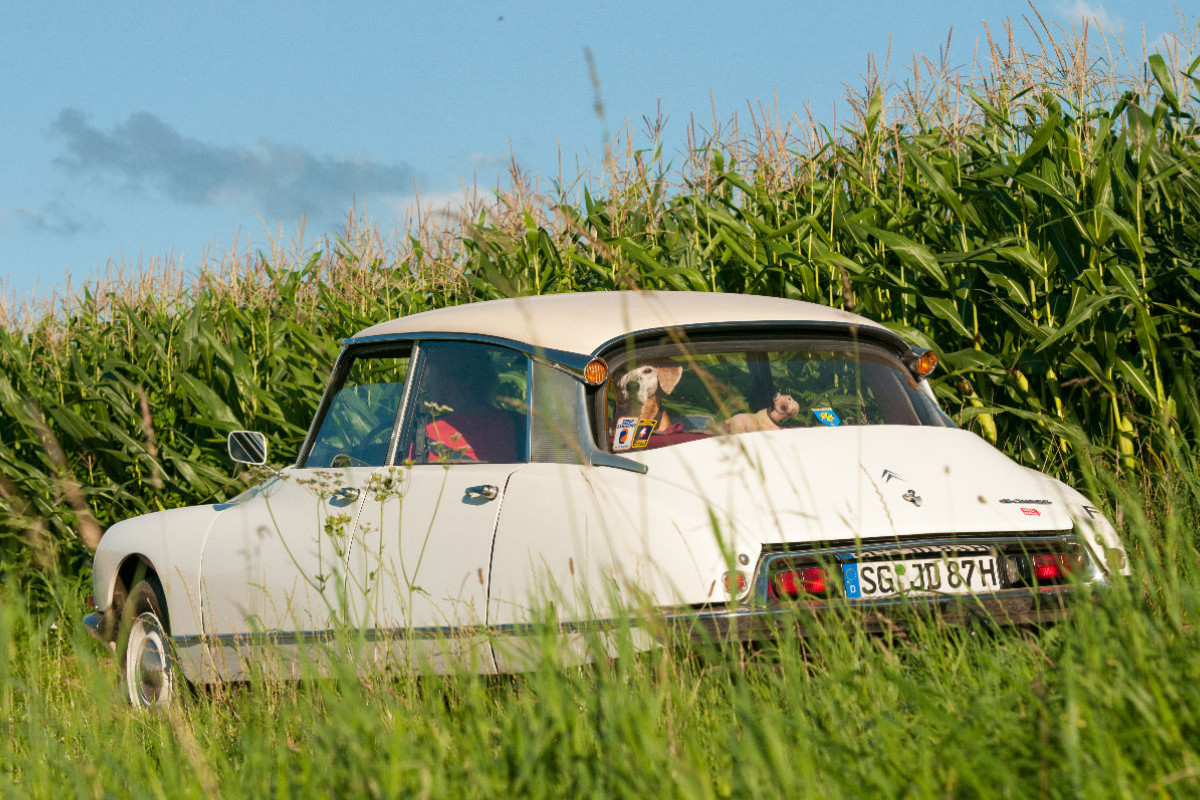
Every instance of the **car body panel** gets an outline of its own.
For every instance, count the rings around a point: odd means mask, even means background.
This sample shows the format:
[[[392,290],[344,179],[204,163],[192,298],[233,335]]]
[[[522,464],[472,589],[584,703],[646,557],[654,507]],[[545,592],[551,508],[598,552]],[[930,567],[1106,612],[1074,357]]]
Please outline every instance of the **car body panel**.
[[[362,500],[335,493],[360,487],[370,470],[350,468],[327,472],[322,479],[306,470],[286,469],[257,491],[224,507],[212,524],[204,546],[201,570],[203,637],[209,642],[217,670],[226,675],[242,675],[242,659],[254,656],[247,650],[251,642],[287,643],[308,632],[326,632],[336,624],[345,594],[346,566],[354,539],[349,535]],[[292,670],[286,659],[275,667],[283,673]],[[179,642],[181,634],[173,630],[173,637]]]
[[[902,539],[916,535],[1073,530],[1081,518],[1081,497],[1015,463],[969,431],[903,426],[874,426],[766,432],[720,437],[627,456],[648,466],[647,475],[592,467],[531,466],[511,482],[496,540],[490,624],[506,625],[537,620],[540,610],[528,600],[554,598],[559,622],[605,616],[643,602],[667,606],[698,605],[729,600],[720,579],[740,555],[755,565],[766,546],[841,540]],[[1089,535],[1089,544],[1100,552],[1113,541]],[[920,504],[903,499],[913,489]]]
[[[351,623],[381,643],[381,648],[403,662],[440,671],[450,664],[470,664],[474,671],[493,672],[495,667],[485,631],[494,534],[510,477],[526,467],[480,463],[453,468],[440,465],[417,465],[380,470],[380,474],[393,476],[393,484],[368,495],[356,529],[356,550],[351,559]]]

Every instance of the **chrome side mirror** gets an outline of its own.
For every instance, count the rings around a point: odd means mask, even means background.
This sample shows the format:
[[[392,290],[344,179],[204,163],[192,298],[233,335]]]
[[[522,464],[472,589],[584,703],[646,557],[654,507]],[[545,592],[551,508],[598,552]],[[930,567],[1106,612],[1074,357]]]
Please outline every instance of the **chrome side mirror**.
[[[266,436],[259,431],[232,431],[227,438],[227,447],[230,458],[237,463],[260,466],[266,465],[268,448]]]

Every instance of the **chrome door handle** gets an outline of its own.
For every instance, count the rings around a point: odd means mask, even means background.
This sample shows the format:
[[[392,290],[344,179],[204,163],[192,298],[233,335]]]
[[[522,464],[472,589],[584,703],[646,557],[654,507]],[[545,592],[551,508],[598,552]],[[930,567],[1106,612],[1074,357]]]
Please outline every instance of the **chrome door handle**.
[[[468,487],[465,491],[466,496],[473,499],[483,499],[489,501],[495,499],[498,495],[498,488],[493,485],[479,485],[481,486]]]
[[[360,490],[356,487],[343,487],[333,492],[332,497],[333,499],[345,502],[349,502],[357,500],[360,495]]]

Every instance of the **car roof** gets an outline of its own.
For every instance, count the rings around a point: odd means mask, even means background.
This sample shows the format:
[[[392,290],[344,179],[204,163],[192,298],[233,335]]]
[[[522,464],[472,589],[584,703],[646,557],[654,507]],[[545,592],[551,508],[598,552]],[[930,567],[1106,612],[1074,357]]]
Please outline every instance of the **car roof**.
[[[762,296],[709,292],[655,291],[607,291],[526,296],[466,304],[419,313],[374,325],[355,334],[347,343],[384,338],[417,338],[420,333],[454,334],[458,333],[520,341],[538,348],[586,354],[596,353],[607,344],[636,332],[710,324],[757,324],[768,322],[812,324],[857,325],[887,332],[884,326],[855,314],[804,301]]]

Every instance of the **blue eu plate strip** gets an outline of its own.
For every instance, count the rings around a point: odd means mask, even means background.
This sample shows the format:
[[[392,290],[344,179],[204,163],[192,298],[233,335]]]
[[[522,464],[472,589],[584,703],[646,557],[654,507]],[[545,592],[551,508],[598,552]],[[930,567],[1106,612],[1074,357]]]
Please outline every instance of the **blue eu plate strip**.
[[[861,598],[861,591],[859,581],[858,567],[857,563],[850,563],[841,565],[845,586],[845,590],[847,598],[856,599]]]

